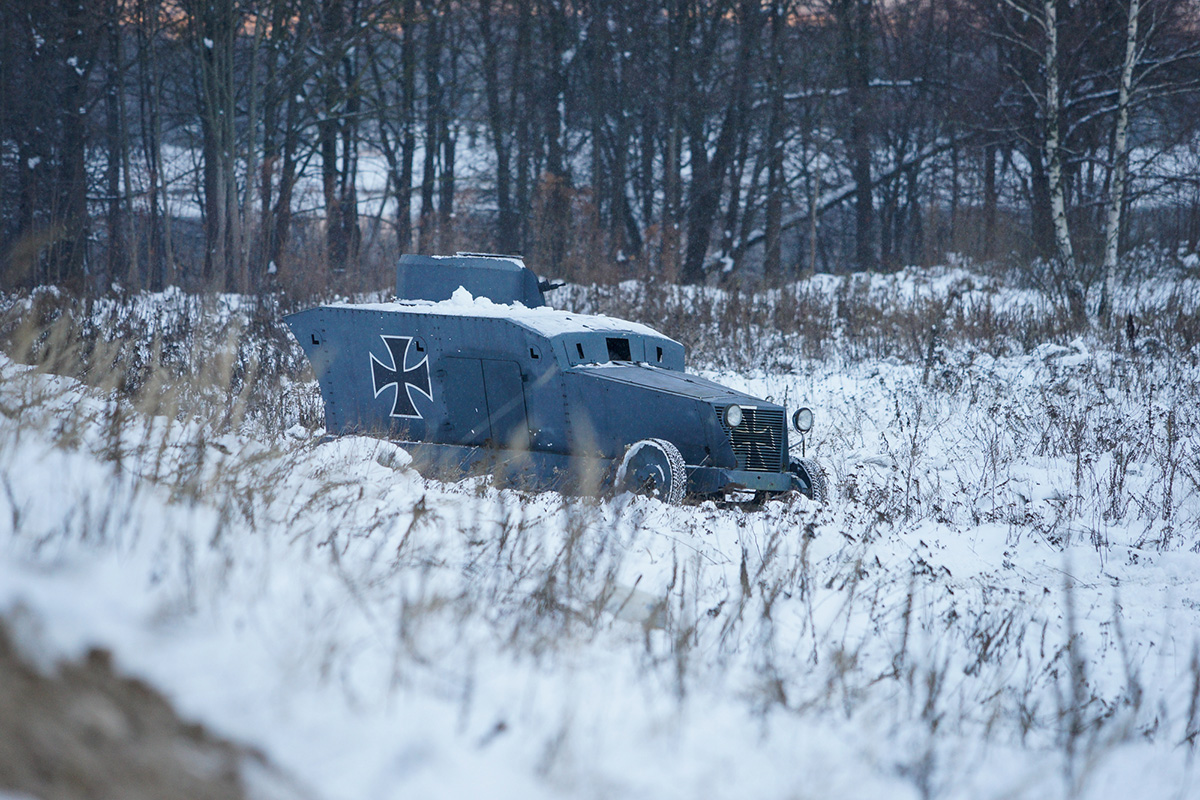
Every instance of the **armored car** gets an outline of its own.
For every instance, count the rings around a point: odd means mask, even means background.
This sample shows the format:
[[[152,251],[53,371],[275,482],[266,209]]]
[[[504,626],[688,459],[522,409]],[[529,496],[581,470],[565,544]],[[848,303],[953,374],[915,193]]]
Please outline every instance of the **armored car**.
[[[329,304],[288,316],[285,320],[310,360],[320,386],[328,434],[366,433],[394,440],[411,452],[418,469],[435,473],[487,471],[537,487],[579,491],[632,490],[679,502],[685,495],[711,497],[754,491],[758,497],[795,490],[821,501],[826,496],[824,473],[811,461],[791,457],[785,408],[685,372],[684,346],[646,326],[603,316],[571,313],[546,307],[544,293],[548,287],[519,258],[461,253],[449,257],[404,255],[397,268],[397,301],[377,304]],[[813,426],[811,410],[799,409],[791,420],[801,437]]]

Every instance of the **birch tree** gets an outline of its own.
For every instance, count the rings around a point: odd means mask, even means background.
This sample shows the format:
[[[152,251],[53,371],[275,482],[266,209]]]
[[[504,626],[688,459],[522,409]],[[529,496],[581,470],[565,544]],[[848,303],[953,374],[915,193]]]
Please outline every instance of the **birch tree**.
[[[1112,114],[1111,143],[1109,149],[1109,180],[1104,205],[1103,282],[1098,314],[1100,324],[1110,327],[1115,295],[1115,276],[1121,238],[1130,197],[1131,170],[1130,166],[1131,134],[1138,113],[1153,106],[1155,100],[1180,97],[1193,92],[1200,86],[1200,46],[1194,26],[1195,2],[1167,0],[1128,0],[1119,60],[1113,104],[1105,110]],[[1173,127],[1167,120],[1179,113],[1168,111],[1153,129],[1160,139],[1164,128]],[[1195,135],[1192,129],[1175,133],[1185,139]],[[1160,105],[1160,110],[1171,109],[1175,102]],[[1178,141],[1167,134],[1167,142]]]
[[[1016,12],[1007,32],[999,32],[1000,37],[1018,46],[1010,68],[1020,82],[1031,104],[1036,120],[1033,135],[1025,139],[1029,149],[1033,228],[1040,245],[1039,229],[1053,238],[1049,256],[1055,264],[1071,315],[1078,323],[1086,320],[1082,281],[1078,279],[1076,259],[1067,212],[1067,177],[1065,168],[1064,101],[1061,74],[1062,54],[1060,49],[1059,0],[1036,0],[1031,4],[1023,4],[1017,0],[1004,0],[1005,5]],[[1022,67],[1021,50],[1037,59],[1039,80]]]
[[[1059,80],[1059,60],[1057,6],[1058,0],[1043,0],[1043,17],[1041,21],[1046,38],[1043,56],[1043,67],[1045,75],[1045,93],[1043,111],[1045,120],[1044,155],[1049,180],[1051,209],[1058,259],[1067,270],[1074,270],[1075,261],[1066,209],[1066,191],[1063,168],[1063,149],[1060,133],[1061,100]]]
[[[1110,183],[1105,231],[1104,270],[1104,282],[1099,312],[1101,324],[1109,328],[1115,287],[1115,275],[1126,181],[1128,151],[1128,132],[1130,113],[1130,98],[1132,87],[1134,67],[1138,54],[1138,32],[1141,0],[1130,0],[1125,36],[1124,56],[1119,81],[1112,157],[1113,163]]]

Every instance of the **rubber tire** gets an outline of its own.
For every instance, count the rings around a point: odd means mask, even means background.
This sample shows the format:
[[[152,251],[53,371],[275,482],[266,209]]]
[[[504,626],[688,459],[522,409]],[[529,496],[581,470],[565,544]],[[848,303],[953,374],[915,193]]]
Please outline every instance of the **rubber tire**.
[[[819,503],[825,504],[828,500],[828,485],[824,471],[816,462],[808,459],[802,459],[792,458],[788,470],[798,476],[803,484],[809,485],[809,491],[800,490],[802,494]]]
[[[614,483],[617,492],[627,491],[648,496],[657,497],[664,502],[673,505],[679,505],[684,497],[686,486],[686,473],[684,461],[677,447],[669,441],[658,439],[645,439],[631,445],[625,454],[617,471]]]

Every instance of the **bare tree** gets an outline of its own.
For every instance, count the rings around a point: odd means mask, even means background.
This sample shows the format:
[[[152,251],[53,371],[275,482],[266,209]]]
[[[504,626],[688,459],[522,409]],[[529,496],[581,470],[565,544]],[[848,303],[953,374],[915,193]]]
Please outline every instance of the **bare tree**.
[[[244,287],[242,252],[243,221],[236,178],[237,160],[235,41],[242,22],[241,10],[233,0],[185,0],[184,9],[187,16],[191,43],[198,67],[197,83],[198,113],[201,131],[201,151],[203,183],[205,249],[203,267],[203,282],[210,288],[231,289]]]
[[[160,289],[176,280],[170,221],[164,189],[162,78],[158,64],[158,42],[163,26],[163,16],[159,0],[135,0],[137,63],[137,91],[142,161],[145,166],[146,199],[145,204],[149,230],[146,244],[148,284],[151,289]]]
[[[397,208],[394,223],[398,248],[406,253],[412,245],[412,215],[411,210],[413,169],[415,154],[415,67],[416,59],[415,30],[417,23],[415,0],[405,0],[398,18],[385,15],[381,21],[382,44],[378,47],[373,37],[367,41],[367,67],[372,77],[374,110],[377,140],[387,164],[389,183],[395,192]],[[399,59],[388,57],[396,43],[393,32],[396,25],[400,26]]]
[[[320,55],[317,78],[321,94],[317,126],[318,146],[321,159],[322,188],[325,207],[326,257],[331,268],[338,272],[354,268],[357,264],[361,235],[358,211],[358,168],[361,89],[357,48],[360,41],[359,0],[321,0],[319,34],[317,39]]]
[[[299,176],[307,104],[304,87],[314,70],[313,64],[303,56],[312,42],[312,16],[314,12],[311,0],[288,0],[273,2],[265,46],[264,85],[262,91],[262,138],[259,174],[260,230],[258,264],[254,276],[256,280],[286,270],[285,258],[292,227],[292,201]]]
[[[872,150],[870,140],[872,112],[870,86],[873,6],[870,0],[832,0],[831,11],[836,21],[839,38],[839,61],[846,84],[848,108],[846,143],[850,165],[850,173],[854,184],[855,234],[854,264],[860,269],[872,269],[875,265],[874,229],[875,225],[871,173]]]
[[[720,200],[723,180],[737,143],[737,134],[746,123],[750,102],[750,81],[753,59],[764,17],[759,13],[757,0],[740,0],[737,7],[737,45],[728,80],[721,80],[717,58],[717,47],[729,9],[724,3],[714,2],[705,11],[694,47],[696,51],[691,99],[685,111],[685,120],[691,176],[688,188],[687,245],[680,278],[687,283],[700,283],[704,278],[705,261]],[[705,111],[714,105],[722,110],[719,121],[711,120]],[[716,126],[715,135],[710,135],[710,121]]]
[[[502,101],[501,46],[501,35],[493,21],[493,0],[478,0],[477,21],[482,47],[482,68],[485,91],[487,124],[496,160],[496,195],[498,208],[497,233],[498,249],[502,252],[514,252],[518,233],[515,221],[511,193],[512,169],[511,163],[512,143],[511,121],[507,113],[512,107]],[[510,93],[517,91],[511,79],[508,83]]]
[[[785,146],[784,123],[784,40],[791,4],[785,0],[772,0],[769,6],[770,40],[768,78],[769,106],[767,130],[764,145],[768,150],[768,168],[764,268],[764,275],[770,278],[778,278],[781,268],[782,215],[786,183],[784,173],[784,150]]]

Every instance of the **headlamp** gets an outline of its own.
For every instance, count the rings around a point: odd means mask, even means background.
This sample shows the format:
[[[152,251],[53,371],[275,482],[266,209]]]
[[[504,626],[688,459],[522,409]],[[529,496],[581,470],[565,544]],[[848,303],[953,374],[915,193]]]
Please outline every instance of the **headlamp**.
[[[792,423],[795,430],[803,434],[809,432],[812,428],[814,423],[814,419],[812,410],[808,408],[800,408],[793,414]]]
[[[729,406],[725,409],[724,416],[725,423],[731,428],[735,428],[741,425],[743,418],[743,413],[742,408],[738,405],[734,404]]]

